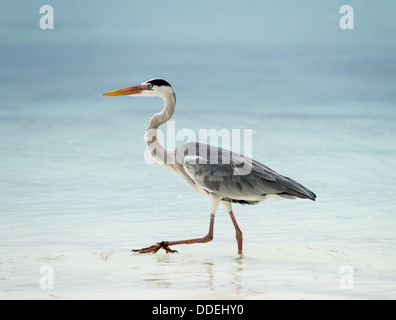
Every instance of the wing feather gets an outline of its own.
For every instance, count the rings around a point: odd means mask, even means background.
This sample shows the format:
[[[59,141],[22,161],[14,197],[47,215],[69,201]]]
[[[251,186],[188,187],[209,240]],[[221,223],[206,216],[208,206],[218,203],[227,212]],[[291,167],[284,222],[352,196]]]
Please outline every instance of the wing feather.
[[[186,173],[193,182],[200,188],[210,193],[214,193],[223,197],[223,200],[241,202],[255,202],[263,200],[266,196],[275,195],[291,198],[295,197],[304,198],[315,199],[315,194],[297,182],[287,177],[281,175],[259,162],[230,151],[221,148],[199,143],[186,143],[176,151],[183,153],[183,167]]]

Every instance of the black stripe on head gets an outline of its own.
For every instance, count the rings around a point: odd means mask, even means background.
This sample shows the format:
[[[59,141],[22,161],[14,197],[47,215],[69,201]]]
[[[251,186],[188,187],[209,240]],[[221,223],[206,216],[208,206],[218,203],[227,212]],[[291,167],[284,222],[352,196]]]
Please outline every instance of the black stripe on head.
[[[154,79],[147,81],[147,83],[151,83],[152,85],[159,86],[167,86],[172,87],[168,82],[162,79]]]

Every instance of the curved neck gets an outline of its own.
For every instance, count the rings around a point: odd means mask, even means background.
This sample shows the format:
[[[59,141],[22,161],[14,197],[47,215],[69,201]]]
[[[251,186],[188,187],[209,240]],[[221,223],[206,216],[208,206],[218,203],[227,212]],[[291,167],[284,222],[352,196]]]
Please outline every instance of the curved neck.
[[[167,155],[168,151],[161,145],[157,138],[159,126],[168,121],[172,116],[175,110],[176,98],[174,93],[172,94],[159,96],[164,100],[164,106],[163,110],[159,113],[154,114],[149,120],[146,127],[145,132],[145,141],[147,145],[148,149],[150,153],[158,163],[163,164],[167,164]]]

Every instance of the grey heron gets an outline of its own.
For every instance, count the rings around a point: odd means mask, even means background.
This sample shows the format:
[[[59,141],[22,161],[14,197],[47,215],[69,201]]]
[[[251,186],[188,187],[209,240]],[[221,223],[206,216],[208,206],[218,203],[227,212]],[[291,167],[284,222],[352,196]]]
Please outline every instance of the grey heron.
[[[154,96],[161,97],[164,101],[164,106],[162,111],[153,115],[148,122],[145,131],[145,141],[152,157],[161,165],[180,176],[198,192],[208,196],[210,204],[210,221],[208,234],[201,238],[173,241],[162,241],[148,247],[131,251],[141,253],[155,253],[162,248],[168,253],[178,252],[168,247],[183,244],[206,243],[213,239],[214,222],[216,210],[221,202],[229,213],[231,219],[235,229],[238,249],[238,254],[242,254],[243,237],[232,210],[232,203],[255,204],[270,197],[299,198],[315,200],[316,195],[311,191],[292,179],[281,175],[259,162],[234,152],[218,147],[196,142],[188,142],[173,150],[167,150],[157,141],[158,127],[169,120],[175,111],[176,99],[175,93],[171,85],[163,79],[152,79],[137,85],[104,93],[103,96]]]

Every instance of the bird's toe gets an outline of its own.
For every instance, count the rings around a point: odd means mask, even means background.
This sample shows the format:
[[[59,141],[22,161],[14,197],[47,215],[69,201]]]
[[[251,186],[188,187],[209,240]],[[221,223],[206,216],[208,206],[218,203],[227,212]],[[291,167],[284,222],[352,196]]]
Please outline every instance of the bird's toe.
[[[166,241],[161,241],[163,242],[159,242],[154,245],[140,249],[133,249],[130,251],[140,254],[148,254],[152,253],[153,254],[157,253],[160,249],[164,249],[167,254],[170,253],[176,253],[179,251],[170,249]]]
[[[159,243],[156,243],[160,245],[160,249],[161,248],[165,250],[167,254],[170,253],[179,253],[177,252],[179,251],[170,249],[166,241],[163,241]]]

